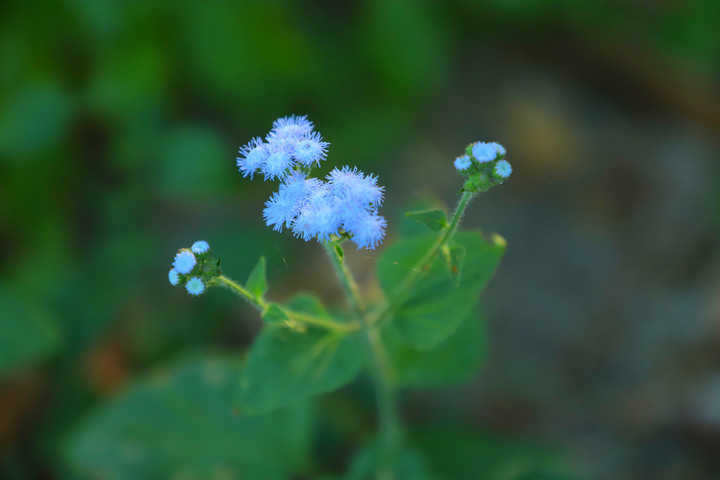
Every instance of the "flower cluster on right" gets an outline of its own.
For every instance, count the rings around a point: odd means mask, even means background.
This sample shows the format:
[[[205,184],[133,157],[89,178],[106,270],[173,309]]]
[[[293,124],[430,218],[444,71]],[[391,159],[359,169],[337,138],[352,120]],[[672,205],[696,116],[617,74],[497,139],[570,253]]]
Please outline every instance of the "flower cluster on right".
[[[506,150],[502,145],[494,142],[475,142],[467,146],[465,153],[455,159],[454,164],[459,173],[465,177],[466,181],[463,187],[463,191],[476,192],[487,191],[492,187],[504,182],[512,174],[512,168],[510,164],[505,158]]]
[[[265,139],[255,138],[240,149],[237,164],[239,171],[252,178],[255,173],[263,173],[265,180],[281,180],[280,187],[266,203],[263,215],[267,225],[280,232],[283,227],[290,229],[295,236],[307,241],[314,238],[321,242],[329,240],[333,236],[348,236],[358,247],[373,249],[383,240],[387,221],[377,213],[383,199],[383,187],[379,186],[375,176],[364,174],[355,168],[346,167],[332,170],[323,180],[309,176],[311,169],[325,159],[328,143],[323,141],[320,134],[313,131],[314,125],[304,116],[290,116],[275,120],[272,129]]]

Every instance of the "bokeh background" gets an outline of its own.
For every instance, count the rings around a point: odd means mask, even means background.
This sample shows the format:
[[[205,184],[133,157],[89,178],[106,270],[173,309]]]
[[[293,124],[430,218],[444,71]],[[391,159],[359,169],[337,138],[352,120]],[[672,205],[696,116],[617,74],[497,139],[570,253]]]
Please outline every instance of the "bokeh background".
[[[332,304],[339,296],[320,249],[264,227],[260,209],[277,185],[242,178],[235,168],[236,149],[252,137],[265,134],[276,117],[307,113],[332,147],[324,169],[347,164],[378,175],[387,189],[388,244],[402,228],[406,205],[431,200],[453,207],[460,181],[450,163],[471,140],[495,140],[505,145],[515,170],[511,181],[476,200],[464,222],[505,236],[509,248],[499,272],[484,295],[488,358],[470,386],[406,394],[403,414],[409,425],[455,422],[563,452],[586,479],[720,479],[720,214],[720,3],[716,0],[611,1],[527,0],[210,1],[204,2],[68,0],[51,2],[2,2],[0,13],[0,347],[6,354],[0,369],[0,477],[11,479],[80,479],[64,459],[64,440],[85,417],[140,375],[187,352],[224,351],[247,346],[260,325],[255,313],[219,290],[194,300],[167,283],[166,274],[175,251],[201,238],[209,241],[228,275],[243,280],[261,254],[268,258],[271,297],[280,298],[309,287]],[[334,412],[351,436],[372,424],[348,406],[352,392],[337,398]],[[369,292],[377,252],[348,253]],[[322,473],[340,472],[346,460],[338,453]]]

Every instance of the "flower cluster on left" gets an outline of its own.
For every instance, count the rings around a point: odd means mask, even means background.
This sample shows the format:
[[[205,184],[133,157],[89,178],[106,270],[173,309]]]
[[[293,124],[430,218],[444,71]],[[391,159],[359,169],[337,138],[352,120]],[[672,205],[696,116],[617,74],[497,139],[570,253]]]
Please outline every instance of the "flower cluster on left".
[[[171,285],[184,285],[188,293],[195,296],[200,295],[205,292],[211,281],[222,274],[219,264],[220,262],[213,257],[208,242],[200,240],[196,242],[189,248],[183,248],[179,250],[173,262],[173,268],[169,271],[168,278]]]

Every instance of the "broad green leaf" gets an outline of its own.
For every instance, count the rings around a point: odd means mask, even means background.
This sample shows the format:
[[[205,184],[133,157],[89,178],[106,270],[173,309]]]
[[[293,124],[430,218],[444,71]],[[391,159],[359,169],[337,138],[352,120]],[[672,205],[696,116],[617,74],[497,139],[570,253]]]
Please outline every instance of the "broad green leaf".
[[[387,471],[389,468],[382,469],[381,460],[381,452],[380,447],[377,441],[373,442],[360,451],[351,464],[347,478],[349,480],[373,480],[377,478],[385,478],[377,473],[381,471]],[[435,477],[430,475],[428,467],[424,459],[418,452],[403,447],[395,456],[394,461],[391,466],[392,470],[392,478],[401,479],[424,480],[430,480]]]
[[[468,472],[472,472],[472,478],[487,480],[577,480],[579,477],[568,460],[556,451],[485,432],[474,431],[464,427],[446,426],[425,428],[411,437],[413,445],[423,453],[433,471],[441,478],[448,480],[468,480]]]
[[[60,334],[59,329],[50,314],[28,300],[23,300],[5,290],[0,290],[0,375],[10,372],[15,369],[40,361],[55,352],[60,344]]]
[[[389,325],[384,329],[383,334],[394,372],[395,381],[398,386],[409,387],[436,387],[461,383],[472,377],[476,372],[486,351],[485,333],[477,311],[472,310],[453,333],[441,344],[431,349],[419,349],[411,347],[401,340],[393,325]]]
[[[163,371],[132,383],[125,392],[90,415],[69,438],[65,449],[68,462],[86,478],[106,478],[118,480],[152,480],[160,478],[190,478],[194,479],[235,478],[264,480],[286,478],[285,473],[299,468],[306,461],[310,424],[309,412],[306,406],[276,412],[265,416],[236,416],[230,411],[235,381],[240,365],[238,359],[219,357],[205,358],[185,360],[172,365]]]
[[[466,253],[465,248],[460,245],[455,245],[447,249],[446,260],[448,269],[454,284],[456,287],[460,285],[462,270]]]
[[[409,218],[420,222],[426,225],[431,231],[438,231],[444,228],[448,225],[445,212],[441,209],[429,209],[425,210],[408,212],[404,215]]]
[[[254,295],[258,298],[262,297],[267,290],[266,275],[266,262],[265,257],[260,257],[257,264],[251,273],[246,283],[246,288]]]
[[[455,237],[455,244],[464,248],[467,254],[463,264],[463,277],[459,286],[455,286],[451,275],[440,256],[436,257],[406,298],[394,313],[394,326],[405,342],[416,348],[427,349],[436,346],[451,335],[472,310],[482,290],[493,275],[499,264],[504,250],[504,245],[500,245],[496,242],[491,243],[483,239],[479,231],[459,231]],[[403,280],[413,269],[436,240],[436,233],[401,240],[389,246],[378,261],[378,275],[381,287],[388,298],[392,298],[396,290]]]
[[[240,412],[250,414],[265,413],[310,397],[329,392],[339,388],[353,380],[362,366],[362,350],[356,335],[345,335],[314,328],[309,328],[303,333],[270,324],[264,328],[252,346],[244,369],[242,373],[235,405]]]

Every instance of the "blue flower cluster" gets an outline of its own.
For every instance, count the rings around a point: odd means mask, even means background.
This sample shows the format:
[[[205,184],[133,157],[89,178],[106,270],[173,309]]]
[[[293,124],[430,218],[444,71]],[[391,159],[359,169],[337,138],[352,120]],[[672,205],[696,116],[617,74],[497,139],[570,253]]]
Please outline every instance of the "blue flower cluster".
[[[264,142],[257,137],[240,149],[241,156],[237,160],[238,167],[244,176],[251,176],[257,172],[262,172],[266,179],[280,179],[282,184],[266,203],[263,215],[267,225],[278,231],[282,231],[283,227],[290,229],[295,236],[307,241],[314,238],[320,241],[327,241],[334,235],[348,235],[358,247],[374,249],[383,240],[387,221],[377,213],[383,201],[383,187],[379,186],[377,177],[346,166],[341,169],[336,168],[323,180],[308,176],[312,166],[325,159],[328,143],[323,141],[321,135],[313,131],[313,124],[304,116],[291,116],[276,120]]]
[[[195,296],[202,294],[206,288],[207,281],[216,276],[221,274],[219,267],[209,253],[210,249],[209,244],[205,241],[197,241],[192,245],[190,249],[181,249],[177,254],[173,262],[173,267],[168,274],[168,279],[171,285],[175,286],[183,283],[188,293]]]
[[[276,120],[271,131],[264,140],[258,137],[253,139],[239,150],[240,155],[237,159],[237,166],[244,176],[252,178],[255,173],[261,172],[267,180],[283,179],[292,170],[296,167],[312,167],[315,163],[319,166],[321,161],[326,158],[326,151],[329,144],[323,140],[320,134],[313,131],[313,124],[304,116],[297,116],[293,115]]]
[[[467,146],[465,153],[455,159],[454,166],[460,174],[467,178],[463,190],[472,192],[485,191],[509,178],[512,172],[512,168],[509,162],[505,159],[506,151],[503,146],[495,142],[475,142]]]

